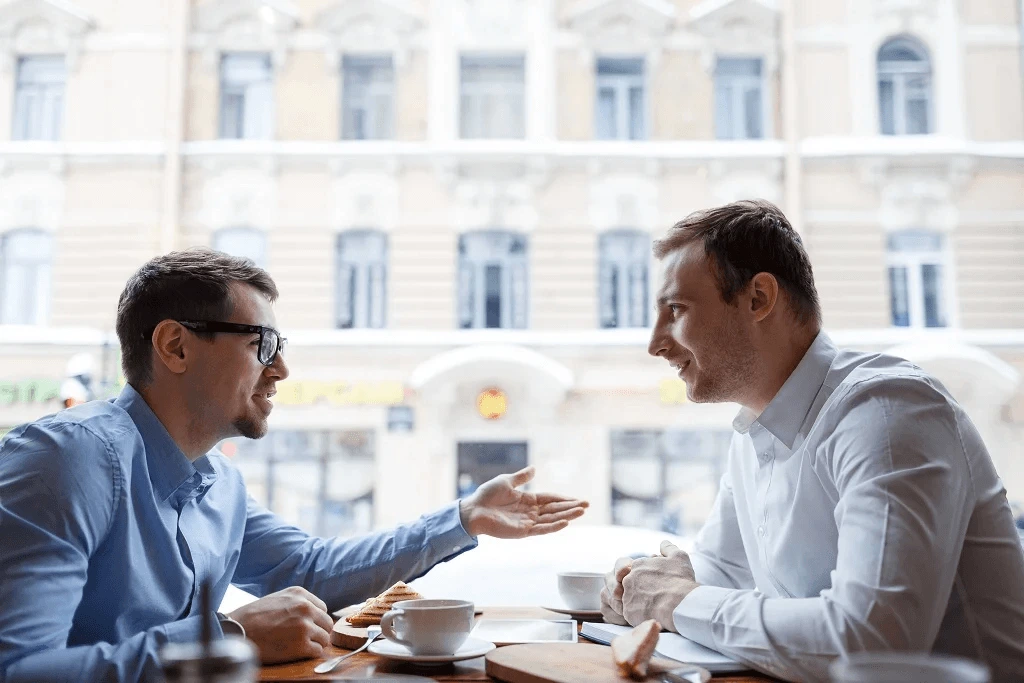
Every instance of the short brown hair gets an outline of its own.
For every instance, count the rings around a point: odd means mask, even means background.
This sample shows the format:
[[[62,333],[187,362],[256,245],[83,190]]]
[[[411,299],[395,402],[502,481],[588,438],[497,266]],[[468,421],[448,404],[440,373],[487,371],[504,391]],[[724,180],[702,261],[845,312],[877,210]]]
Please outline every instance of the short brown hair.
[[[116,330],[121,346],[122,366],[126,380],[136,388],[144,387],[151,379],[151,348],[154,329],[162,320],[225,320],[232,314],[234,305],[230,295],[230,285],[235,282],[251,285],[273,302],[278,296],[276,285],[268,273],[248,259],[232,256],[206,248],[192,248],[173,252],[151,259],[129,278],[119,300],[116,323]]]
[[[787,294],[798,322],[821,324],[821,310],[810,261],[801,239],[780,209],[770,202],[763,200],[743,200],[715,208],[694,212],[672,226],[665,237],[654,242],[653,248],[655,256],[660,259],[688,244],[700,240],[710,259],[723,300],[730,305],[757,273],[766,272],[773,275]]]

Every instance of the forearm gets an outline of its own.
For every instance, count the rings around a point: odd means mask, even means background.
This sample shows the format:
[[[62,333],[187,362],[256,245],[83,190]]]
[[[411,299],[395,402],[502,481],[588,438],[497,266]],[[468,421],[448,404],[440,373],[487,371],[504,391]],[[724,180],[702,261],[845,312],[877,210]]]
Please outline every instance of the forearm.
[[[263,595],[294,585],[302,586],[322,599],[331,611],[381,592],[398,581],[409,581],[423,575],[439,562],[446,561],[476,546],[476,542],[463,528],[460,522],[458,503],[453,503],[436,512],[389,530],[351,539],[328,539],[308,537],[297,530],[277,530],[278,540],[288,547],[290,540],[295,543],[294,551],[286,554],[277,562],[260,556],[258,544],[244,550],[234,582],[241,588]]]
[[[158,655],[161,646],[170,642],[190,642],[200,640],[201,619],[199,615],[147,630],[117,644],[99,643],[93,645],[54,649],[35,650],[25,656],[15,652],[0,665],[0,679],[6,683],[32,683],[43,680],[58,683],[85,680],[115,680],[124,682],[162,680]],[[213,619],[214,637],[223,636],[217,620]]]
[[[688,595],[674,611],[674,624],[680,634],[767,673],[786,680],[827,680],[828,665],[837,657],[864,650],[899,650],[928,648],[924,625],[915,623],[911,609],[904,614],[894,605],[877,601],[870,610],[842,604],[828,591],[815,598],[769,598],[755,590],[735,590],[703,586]]]

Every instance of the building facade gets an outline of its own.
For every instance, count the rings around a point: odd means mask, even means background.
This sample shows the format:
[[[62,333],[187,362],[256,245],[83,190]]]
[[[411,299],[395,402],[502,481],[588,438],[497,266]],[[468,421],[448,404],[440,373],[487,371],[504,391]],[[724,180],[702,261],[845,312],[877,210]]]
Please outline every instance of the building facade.
[[[689,211],[741,198],[764,197],[781,205],[805,240],[815,271],[827,329],[839,344],[901,354],[938,376],[980,425],[1013,502],[1024,496],[1024,86],[1020,0],[202,0],[5,0],[0,12],[0,430],[59,408],[67,376],[91,378],[94,394],[117,390],[117,347],[112,331],[118,294],[130,273],[153,255],[189,245],[209,245],[251,258],[268,269],[282,290],[276,313],[287,338],[291,378],[281,386],[267,439],[225,443],[258,498],[311,531],[351,533],[409,518],[466,492],[492,474],[537,464],[537,485],[588,498],[593,522],[644,525],[687,534],[699,526],[714,495],[736,405],[691,405],[669,367],[645,354],[659,265],[650,258],[650,242]]]

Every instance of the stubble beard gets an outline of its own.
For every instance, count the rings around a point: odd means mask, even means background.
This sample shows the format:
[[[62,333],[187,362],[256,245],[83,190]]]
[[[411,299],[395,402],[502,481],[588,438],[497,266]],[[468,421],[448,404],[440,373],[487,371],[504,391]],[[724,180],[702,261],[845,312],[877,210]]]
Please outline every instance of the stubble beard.
[[[264,437],[268,431],[268,422],[264,419],[256,419],[249,417],[240,417],[234,421],[233,426],[240,435],[246,438],[255,440]]]

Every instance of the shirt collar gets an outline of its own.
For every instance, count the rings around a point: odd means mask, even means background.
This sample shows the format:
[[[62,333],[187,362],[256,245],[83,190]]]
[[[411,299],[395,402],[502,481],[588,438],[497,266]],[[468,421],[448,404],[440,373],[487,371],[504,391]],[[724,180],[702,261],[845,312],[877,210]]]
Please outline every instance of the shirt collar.
[[[215,477],[215,471],[206,455],[193,462],[189,461],[144,399],[129,383],[113,402],[126,411],[134,422],[142,438],[146,454],[149,476],[155,492],[161,501],[165,501],[180,488],[188,489],[185,493],[190,493],[201,486],[208,487]]]
[[[734,430],[746,434],[755,422],[767,430],[788,448],[792,448],[799,430],[824,382],[838,351],[828,335],[822,331],[816,337],[799,363],[776,395],[760,415],[745,407],[740,410],[733,422]]]

